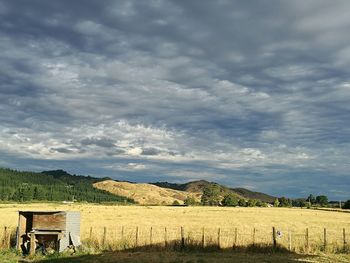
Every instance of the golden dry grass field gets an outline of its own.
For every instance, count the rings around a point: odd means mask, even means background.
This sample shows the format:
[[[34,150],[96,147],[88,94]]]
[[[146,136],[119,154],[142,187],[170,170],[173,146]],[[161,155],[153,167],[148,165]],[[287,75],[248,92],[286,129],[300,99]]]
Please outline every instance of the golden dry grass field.
[[[92,237],[94,244],[99,245],[103,242],[104,227],[106,227],[106,238],[104,243],[110,247],[114,245],[128,247],[134,246],[136,241],[138,246],[147,246],[151,244],[162,244],[166,241],[179,240],[181,236],[181,226],[184,230],[184,237],[190,242],[200,242],[204,231],[206,245],[220,242],[220,246],[226,248],[234,245],[241,246],[253,244],[272,244],[272,226],[282,234],[277,239],[277,243],[288,248],[291,244],[293,251],[305,252],[306,246],[305,232],[307,227],[309,232],[309,252],[322,251],[324,243],[324,227],[327,232],[327,251],[334,252],[343,248],[343,229],[345,229],[347,242],[350,242],[350,213],[345,213],[293,208],[235,208],[213,207],[182,207],[160,206],[121,206],[86,204],[59,204],[55,203],[43,204],[36,203],[34,204],[0,204],[0,226],[16,227],[18,210],[77,210],[82,212],[81,228],[83,241]]]
[[[194,197],[198,202],[200,199],[201,193],[193,193],[165,188],[160,187],[155,185],[144,183],[139,183],[119,182],[111,180],[107,180],[99,182],[93,184],[94,187],[120,196],[124,196],[130,198],[134,200],[140,204],[160,204],[171,205],[175,200],[182,204],[187,197]]]

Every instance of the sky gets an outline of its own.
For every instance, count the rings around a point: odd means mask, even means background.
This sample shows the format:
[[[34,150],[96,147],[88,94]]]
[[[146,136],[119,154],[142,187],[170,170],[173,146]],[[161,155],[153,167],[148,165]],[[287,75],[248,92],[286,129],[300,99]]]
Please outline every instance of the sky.
[[[305,197],[311,194],[326,194],[333,200],[350,199],[350,33],[350,0],[245,1],[223,0],[151,0],[147,1],[129,0],[65,0],[57,1],[35,0],[0,0],[0,166],[23,170],[39,171],[53,169],[63,169],[71,173],[141,182],[169,181],[178,183],[202,179],[220,183],[233,187],[242,187],[278,196]]]

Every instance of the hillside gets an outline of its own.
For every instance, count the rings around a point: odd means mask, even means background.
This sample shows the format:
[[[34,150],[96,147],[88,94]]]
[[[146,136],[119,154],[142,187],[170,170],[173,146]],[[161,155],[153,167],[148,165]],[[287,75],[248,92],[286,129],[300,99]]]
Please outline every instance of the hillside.
[[[272,196],[264,193],[252,191],[244,188],[228,188],[232,191],[248,199],[258,199],[265,202],[272,203],[276,200],[277,197]]]
[[[229,188],[225,186],[203,180],[198,180],[200,181],[194,181],[182,184],[178,184],[165,182],[161,182],[153,183],[155,185],[161,187],[167,188],[184,191],[197,193],[199,192],[201,193],[206,186],[213,184],[217,185],[220,187],[221,195],[225,195],[232,192],[233,193],[237,195],[237,197],[247,199],[258,199],[265,202],[272,202],[277,198],[263,193],[251,191],[247,189],[243,188]]]
[[[97,202],[128,202],[132,204],[133,200],[120,196],[115,195],[105,191],[94,188],[91,184],[105,179],[82,176],[71,175],[62,170],[48,171],[42,173],[19,171],[4,168],[0,168],[0,200],[7,201],[30,201],[34,200],[57,201],[71,201],[73,198],[78,201]]]
[[[199,201],[204,188],[210,185],[215,185],[219,187],[220,191],[220,196],[223,197],[229,193],[234,193],[238,198],[251,199],[259,199],[265,202],[273,202],[275,197],[262,193],[252,191],[242,188],[230,188],[216,183],[203,180],[189,182],[184,184],[180,184],[164,182],[159,182],[150,184],[144,183],[120,182],[106,177],[102,178],[98,178],[80,175],[72,175],[62,170],[45,171],[41,173],[29,172],[23,172],[4,168],[0,168],[0,200],[21,201],[41,200],[54,201],[74,200],[92,202],[127,202],[131,203],[135,201],[141,204],[171,204],[175,201],[182,203],[189,196],[194,196],[197,201]]]
[[[189,196],[194,196],[198,201],[200,198],[200,193],[191,193],[173,189],[167,188],[163,188],[155,185],[144,183],[139,183],[121,182],[110,180],[105,181],[97,182],[92,185],[98,189],[104,190],[114,194],[127,197],[132,199],[141,204],[146,204],[150,205],[155,204],[155,205],[164,204],[172,204],[176,200],[181,203]]]

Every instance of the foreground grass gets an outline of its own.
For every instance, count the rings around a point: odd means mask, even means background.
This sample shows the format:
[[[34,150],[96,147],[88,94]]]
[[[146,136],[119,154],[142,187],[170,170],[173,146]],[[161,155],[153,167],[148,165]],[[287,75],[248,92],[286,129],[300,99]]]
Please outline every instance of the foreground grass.
[[[25,262],[37,262],[46,263],[50,262],[57,263],[110,263],[118,262],[129,263],[154,263],[158,262],[165,263],[212,263],[216,262],[225,263],[252,263],[265,262],[276,263],[309,262],[329,263],[333,262],[346,263],[350,262],[350,254],[318,255],[300,255],[289,253],[272,253],[268,254],[256,253],[228,252],[195,252],[191,253],[177,252],[163,252],[159,251],[157,252],[110,252],[92,255],[79,255],[73,256],[65,255],[46,257],[38,257],[32,260],[18,256],[10,253],[0,254],[0,262],[6,263]]]

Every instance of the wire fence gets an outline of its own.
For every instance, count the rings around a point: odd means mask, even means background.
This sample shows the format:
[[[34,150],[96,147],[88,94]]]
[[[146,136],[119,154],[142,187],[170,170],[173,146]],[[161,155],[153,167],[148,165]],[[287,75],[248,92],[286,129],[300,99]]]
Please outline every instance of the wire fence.
[[[289,251],[299,253],[312,253],[321,251],[329,253],[346,252],[350,252],[350,248],[349,244],[350,234],[345,228],[336,229],[318,228],[319,229],[309,228],[301,229],[297,230],[274,227],[270,228],[260,228],[236,227],[228,228],[200,227],[194,228],[153,226],[149,227],[141,226],[118,226],[114,227],[93,227],[82,229],[81,238],[84,246],[100,250],[121,250],[149,248],[171,249],[174,248],[189,249],[193,248],[200,249],[212,248],[221,249],[229,249],[253,247],[259,247],[282,248]],[[16,246],[16,228],[4,227],[0,231],[0,249],[8,249]]]

